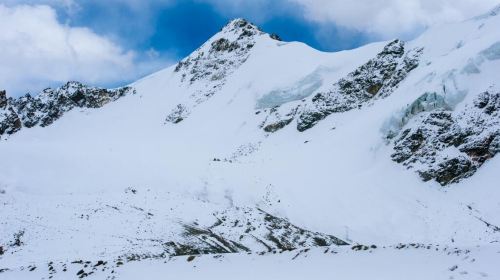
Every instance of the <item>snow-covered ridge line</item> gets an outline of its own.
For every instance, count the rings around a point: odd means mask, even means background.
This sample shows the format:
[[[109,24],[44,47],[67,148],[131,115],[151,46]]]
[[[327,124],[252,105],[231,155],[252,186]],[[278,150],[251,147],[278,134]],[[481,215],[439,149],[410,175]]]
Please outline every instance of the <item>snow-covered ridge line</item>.
[[[274,132],[289,124],[296,118],[297,130],[301,132],[311,128],[323,119],[334,113],[340,113],[356,109],[360,109],[365,105],[377,99],[384,98],[390,95],[406,77],[411,71],[418,67],[423,48],[418,48],[406,50],[404,41],[395,40],[387,44],[377,56],[333,84],[329,92],[319,92],[299,102],[293,102],[270,109],[261,126],[266,132]]]
[[[60,87],[55,89],[47,88],[34,97],[29,94],[18,98],[7,98],[5,91],[0,91],[0,138],[4,135],[10,135],[15,133],[24,128],[31,128],[37,126],[45,127],[50,125],[61,117],[67,112],[75,108],[99,108],[124,96],[130,94],[134,94],[135,90],[131,87],[125,87],[114,89],[106,89],[88,86],[75,81],[71,81]]]

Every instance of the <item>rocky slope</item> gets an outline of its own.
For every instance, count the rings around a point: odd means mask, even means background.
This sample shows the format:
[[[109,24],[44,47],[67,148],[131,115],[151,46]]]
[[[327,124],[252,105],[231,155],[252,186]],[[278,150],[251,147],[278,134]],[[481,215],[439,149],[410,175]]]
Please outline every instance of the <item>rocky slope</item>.
[[[195,224],[188,225],[184,225],[185,229],[184,235],[185,239],[182,243],[170,242],[165,244],[168,249],[169,255],[186,255],[246,252],[268,252],[280,250],[284,251],[322,246],[343,245],[348,245],[348,243],[340,239],[333,236],[305,230],[291,224],[285,219],[276,217],[259,209],[246,208],[242,209],[237,207],[236,209],[229,209],[219,213],[213,213],[217,220],[214,224],[206,228],[201,227]]]
[[[67,112],[77,108],[99,108],[124,96],[130,94],[134,94],[134,89],[130,87],[125,87],[111,90],[87,86],[77,82],[69,82],[57,89],[48,88],[33,97],[29,94],[16,99],[12,98],[7,98],[5,91],[0,91],[0,137],[18,132],[21,128],[31,128],[37,126],[45,127],[51,124],[60,118]]]
[[[405,43],[399,40],[395,40],[386,45],[382,51],[377,56],[347,75],[346,77],[340,79],[326,92],[314,93],[310,98],[302,100],[299,104],[290,109],[288,104],[282,111],[279,106],[269,110],[269,114],[261,125],[266,132],[274,132],[282,128],[290,123],[297,117],[297,130],[302,132],[310,128],[331,114],[345,112],[354,109],[361,109],[363,105],[368,104],[377,99],[386,97],[391,94],[412,70],[418,67],[419,57],[423,50],[422,48],[418,48],[405,50]]]
[[[166,118],[166,122],[177,123],[185,119],[196,106],[204,102],[219,91],[226,82],[228,76],[230,75],[247,60],[252,50],[258,42],[259,37],[267,37],[274,40],[280,39],[263,32],[256,26],[243,19],[237,19],[232,21],[227,25],[220,32],[191,54],[176,65],[174,72],[180,73],[181,77],[181,83],[186,83],[190,87],[194,89],[185,102],[177,105]]]
[[[500,150],[500,92],[494,91],[488,91],[478,94],[471,104],[466,104],[463,109],[454,111],[438,101],[445,99],[435,93],[424,95],[411,106],[412,120],[408,122],[394,141],[394,152],[391,156],[393,160],[417,171],[424,181],[434,179],[442,185],[458,182],[463,179],[471,176],[488,160],[494,157]],[[425,110],[424,106],[431,109],[433,110]],[[423,102],[432,104],[422,104]]]
[[[9,99],[7,99],[5,91],[0,91],[0,136],[6,134],[10,135],[16,132],[21,129],[22,125],[21,121],[13,108],[10,104]]]

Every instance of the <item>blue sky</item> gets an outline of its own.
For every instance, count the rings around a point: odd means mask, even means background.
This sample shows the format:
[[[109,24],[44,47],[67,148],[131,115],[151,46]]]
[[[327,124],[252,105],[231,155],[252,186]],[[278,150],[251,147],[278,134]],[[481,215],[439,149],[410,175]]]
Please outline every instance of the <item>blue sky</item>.
[[[268,33],[277,33],[284,41],[300,41],[322,51],[335,51],[354,48],[370,42],[396,38],[411,39],[433,24],[465,19],[491,8],[499,0],[272,0],[43,0],[0,0],[0,54],[0,89],[6,89],[12,95],[19,95],[28,92],[36,92],[48,86],[57,86],[68,80],[77,80],[94,85],[110,87],[125,84],[174,63],[187,55],[203,43],[231,19],[242,17],[254,23]]]
[[[114,2],[89,0],[79,3],[78,11],[71,11],[62,6],[58,6],[58,14],[62,20],[67,21],[76,26],[86,26],[103,35],[112,37],[126,47],[144,51],[153,49],[164,55],[170,55],[178,59],[187,55],[214,34],[231,19],[242,17],[256,24],[268,33],[278,33],[285,41],[302,41],[315,48],[326,51],[332,51],[355,48],[376,38],[352,29],[339,27],[334,24],[328,24],[328,30],[327,35],[317,30],[326,30],[326,24],[311,21],[304,17],[303,7],[290,3],[283,5],[283,1],[268,1],[258,6],[258,11],[251,8],[247,9],[221,9],[212,3],[198,0],[168,1],[161,1],[143,6],[138,11],[137,6],[131,6],[125,2]]]

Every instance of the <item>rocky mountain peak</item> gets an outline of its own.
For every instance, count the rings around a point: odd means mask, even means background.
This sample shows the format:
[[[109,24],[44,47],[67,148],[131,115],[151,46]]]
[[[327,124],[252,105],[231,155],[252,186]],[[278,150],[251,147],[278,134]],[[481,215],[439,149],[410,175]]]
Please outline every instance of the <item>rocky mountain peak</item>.
[[[257,26],[242,18],[239,18],[232,20],[222,28],[221,32],[224,33],[232,33],[241,35],[242,34],[248,34],[256,32],[261,32],[261,31]]]
[[[238,18],[231,21],[225,26],[221,30],[219,34],[223,36],[228,35],[232,37],[236,37],[238,41],[239,40],[249,37],[252,37],[258,35],[268,35],[272,40],[282,41],[279,35],[273,33],[269,34],[261,30],[259,27],[243,18]]]
[[[272,40],[282,41],[279,35],[273,33],[269,34],[261,30],[259,27],[243,18],[238,18],[229,22],[226,26],[222,28],[220,34],[228,34],[234,36],[235,34],[238,40],[243,39],[247,37],[252,37],[258,35],[268,35]]]
[[[76,90],[81,88],[85,86],[81,83],[77,81],[69,81],[61,87],[61,90],[67,91]]]
[[[223,87],[226,82],[227,77],[236,71],[242,64],[246,62],[252,50],[262,36],[269,36],[269,39],[280,40],[277,35],[268,35],[260,30],[258,27],[244,19],[239,18],[231,21],[201,47],[179,62],[174,71],[180,74],[181,82],[191,86],[197,84],[196,89],[188,98],[185,102],[177,105],[166,117],[166,122],[174,123],[178,123],[185,119],[193,108],[207,100]]]

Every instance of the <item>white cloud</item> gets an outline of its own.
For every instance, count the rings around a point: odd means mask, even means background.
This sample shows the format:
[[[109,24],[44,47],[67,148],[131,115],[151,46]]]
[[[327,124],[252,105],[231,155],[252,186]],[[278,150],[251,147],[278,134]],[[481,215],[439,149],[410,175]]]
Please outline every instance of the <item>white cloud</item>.
[[[70,80],[77,80],[96,85],[103,85],[133,79],[149,69],[146,61],[136,66],[135,62],[140,54],[125,49],[105,37],[98,35],[88,28],[73,27],[60,23],[53,8],[43,5],[24,5],[10,6],[0,5],[0,88],[4,88],[13,95],[21,94],[29,90],[34,91],[56,83],[60,83]],[[66,4],[72,1],[61,1]]]
[[[345,27],[372,34],[378,37],[386,38],[414,32],[420,28],[435,24],[466,19],[482,13],[493,7],[500,2],[497,0],[288,0],[303,5],[305,12],[305,16],[312,21],[325,22],[330,22]]]

